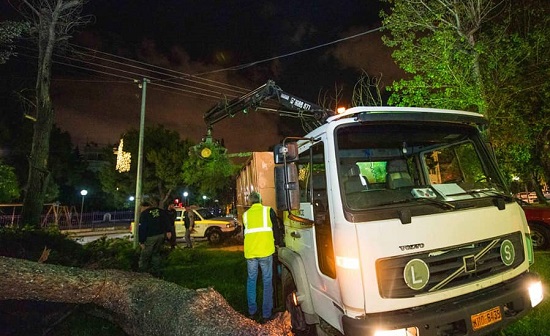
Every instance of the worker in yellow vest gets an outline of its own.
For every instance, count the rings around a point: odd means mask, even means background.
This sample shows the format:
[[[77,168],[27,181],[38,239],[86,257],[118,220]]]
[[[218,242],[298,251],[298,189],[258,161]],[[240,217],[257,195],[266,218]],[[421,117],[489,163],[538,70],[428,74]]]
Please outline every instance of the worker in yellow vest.
[[[273,319],[273,256],[276,247],[281,245],[282,240],[275,211],[269,207],[261,205],[261,195],[257,192],[252,192],[248,197],[251,207],[243,214],[244,236],[244,253],[247,263],[247,300],[249,313],[249,317],[253,319],[257,319],[258,307],[256,301],[256,288],[258,273],[258,268],[261,268],[263,289],[262,316],[263,321],[267,321]]]

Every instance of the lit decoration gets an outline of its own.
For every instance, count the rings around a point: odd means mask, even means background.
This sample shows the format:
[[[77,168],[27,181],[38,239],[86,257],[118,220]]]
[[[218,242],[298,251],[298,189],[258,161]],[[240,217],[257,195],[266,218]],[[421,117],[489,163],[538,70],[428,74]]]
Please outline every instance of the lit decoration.
[[[121,139],[119,144],[118,149],[115,153],[117,155],[116,170],[121,173],[130,171],[131,157],[131,153],[129,152],[124,152],[123,149],[123,139]]]
[[[204,158],[209,158],[212,153],[212,151],[208,148],[203,148],[201,151],[201,156]]]
[[[226,156],[227,149],[223,147],[221,143],[213,139],[210,128],[208,129],[206,137],[202,139],[202,141],[196,145],[191,147],[189,153],[190,155],[194,155],[202,159],[209,160],[216,159],[221,156]]]

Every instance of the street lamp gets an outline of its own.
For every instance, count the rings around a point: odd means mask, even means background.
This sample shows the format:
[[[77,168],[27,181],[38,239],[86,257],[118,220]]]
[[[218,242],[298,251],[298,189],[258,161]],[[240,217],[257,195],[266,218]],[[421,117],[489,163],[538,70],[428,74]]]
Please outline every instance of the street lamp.
[[[82,221],[83,209],[85,196],[87,195],[88,191],[84,189],[83,188],[80,193],[82,197],[81,210],[80,215],[79,228],[81,228]]]
[[[202,198],[204,202],[204,207],[206,207],[206,203],[207,197],[206,195],[203,195]]]
[[[184,193],[183,191],[184,202],[184,206],[187,205],[188,205],[187,202],[187,198],[189,195],[189,194],[186,190]]]

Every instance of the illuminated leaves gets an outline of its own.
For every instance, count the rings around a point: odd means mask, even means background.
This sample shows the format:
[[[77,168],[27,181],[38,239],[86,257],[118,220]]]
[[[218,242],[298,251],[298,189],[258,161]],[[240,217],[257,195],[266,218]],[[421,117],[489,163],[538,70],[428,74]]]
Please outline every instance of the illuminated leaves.
[[[19,198],[20,191],[14,168],[10,166],[3,164],[0,160],[0,202],[5,203],[9,203],[15,199]]]

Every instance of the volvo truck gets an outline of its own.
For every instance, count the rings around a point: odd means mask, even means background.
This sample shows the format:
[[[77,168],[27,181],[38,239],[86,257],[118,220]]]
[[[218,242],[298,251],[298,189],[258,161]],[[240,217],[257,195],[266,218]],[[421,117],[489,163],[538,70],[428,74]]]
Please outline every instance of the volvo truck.
[[[526,314],[544,299],[540,277],[529,270],[535,259],[529,229],[523,210],[512,196],[484,136],[487,120],[478,113],[427,108],[383,107],[352,107],[340,115],[297,98],[297,105],[283,99],[283,108],[313,117],[306,135],[287,138],[273,149],[275,206],[284,223],[285,246],[278,247],[277,256],[282,268],[281,285],[294,333],[321,333],[328,329],[335,334],[381,336],[400,335],[407,336],[482,335],[494,332]],[[277,100],[290,96],[270,82],[243,99],[218,105],[205,114],[206,124],[222,116],[235,114],[244,107],[259,106],[265,97]]]

